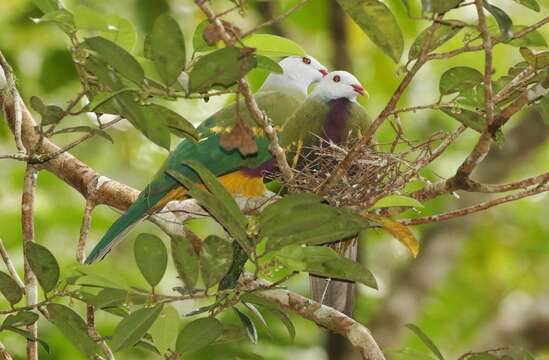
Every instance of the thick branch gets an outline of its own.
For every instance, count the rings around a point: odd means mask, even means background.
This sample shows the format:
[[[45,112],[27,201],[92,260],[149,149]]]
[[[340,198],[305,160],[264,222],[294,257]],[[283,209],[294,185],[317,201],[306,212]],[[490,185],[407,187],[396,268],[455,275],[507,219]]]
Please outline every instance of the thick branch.
[[[260,297],[283,308],[291,311],[309,320],[313,321],[318,325],[328,329],[346,337],[349,341],[360,353],[363,359],[374,360],[381,360],[385,358],[379,347],[369,331],[366,327],[347,316],[337,311],[332,308],[321,304],[285,289],[273,288],[266,290],[258,290],[260,288],[266,288],[272,286],[269,282],[259,279],[254,279],[251,274],[244,274],[241,279],[243,287],[248,290],[257,290],[253,293]]]

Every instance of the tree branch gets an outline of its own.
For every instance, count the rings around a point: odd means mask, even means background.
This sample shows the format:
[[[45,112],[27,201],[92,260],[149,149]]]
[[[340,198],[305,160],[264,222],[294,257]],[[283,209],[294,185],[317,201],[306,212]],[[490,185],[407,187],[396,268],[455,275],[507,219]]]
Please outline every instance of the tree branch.
[[[2,239],[0,237],[0,254],[5,264],[8,271],[19,287],[24,293],[26,290],[25,285],[19,276],[3,243]]]

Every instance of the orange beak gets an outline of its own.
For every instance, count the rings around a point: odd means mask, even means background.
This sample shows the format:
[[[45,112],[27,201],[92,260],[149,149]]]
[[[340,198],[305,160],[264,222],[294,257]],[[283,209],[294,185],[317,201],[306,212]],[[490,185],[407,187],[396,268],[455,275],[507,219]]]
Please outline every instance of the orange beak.
[[[327,69],[320,69],[319,71],[322,75],[323,77],[327,75],[328,75],[328,73]]]
[[[357,84],[353,85],[351,85],[354,91],[362,96],[370,97],[369,96],[369,95],[364,89],[361,85]]]

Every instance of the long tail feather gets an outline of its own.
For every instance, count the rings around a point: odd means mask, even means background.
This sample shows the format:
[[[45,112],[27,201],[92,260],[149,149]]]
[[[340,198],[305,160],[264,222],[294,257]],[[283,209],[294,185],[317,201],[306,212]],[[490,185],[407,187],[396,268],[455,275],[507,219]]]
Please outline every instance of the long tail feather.
[[[310,287],[312,299],[323,304],[331,307],[349,316],[352,316],[356,286],[354,282],[345,280],[324,277],[316,275],[310,274]],[[332,245],[337,252],[338,247],[345,246],[343,254],[338,251],[341,255],[354,261],[357,259],[357,253],[358,243],[357,238]]]
[[[139,199],[128,209],[128,211],[119,218],[109,229],[99,242],[93,249],[84,262],[89,265],[100,260],[115,246],[121,242],[127,233],[128,233],[136,226],[148,216],[148,210],[147,201]]]

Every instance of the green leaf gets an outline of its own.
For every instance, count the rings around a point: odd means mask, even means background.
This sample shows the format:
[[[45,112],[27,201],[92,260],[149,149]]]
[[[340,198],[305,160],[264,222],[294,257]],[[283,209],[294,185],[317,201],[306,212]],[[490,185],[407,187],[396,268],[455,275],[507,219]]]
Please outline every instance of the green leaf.
[[[514,0],[515,2],[520,4],[528,8],[537,12],[540,12],[540,6],[536,0]]]
[[[256,60],[251,49],[245,48],[227,47],[215,51],[200,58],[193,67],[189,75],[189,88],[190,92],[201,92],[209,90],[213,86],[229,87],[242,78],[252,69],[256,66]]]
[[[8,315],[2,324],[1,329],[6,328],[10,326],[15,327],[27,326],[33,324],[39,319],[39,315],[37,313],[30,311],[20,311],[15,314]]]
[[[389,8],[383,3],[377,0],[338,0],[338,2],[347,13],[376,45],[396,63],[400,61],[404,45],[403,37],[398,23]]]
[[[259,55],[255,56],[257,64],[256,67],[262,69],[266,70],[273,73],[282,74],[283,70],[277,62],[268,57]]]
[[[291,342],[293,342],[296,334],[295,327],[287,314],[276,306],[253,293],[246,293],[241,296],[241,302],[252,303],[261,306],[269,311],[280,320],[287,329]]]
[[[147,295],[142,295],[138,294],[130,293],[126,290],[115,288],[104,288],[99,291],[96,295],[87,294],[85,291],[81,291],[81,294],[84,295],[84,300],[85,302],[93,305],[97,308],[103,309],[109,307],[121,306],[125,304],[144,304],[147,300]]]
[[[485,1],[483,6],[493,15],[497,22],[502,36],[504,41],[509,39],[514,35],[512,30],[513,24],[511,18],[500,8],[490,4]]]
[[[157,319],[150,329],[149,333],[150,333],[156,347],[161,354],[165,354],[168,349],[174,350],[175,343],[179,327],[179,315],[173,306],[165,306]]]
[[[76,127],[72,127],[60,129],[55,131],[54,134],[73,133],[80,133],[82,132],[87,133],[93,135],[97,135],[107,140],[112,143],[114,143],[113,139],[106,131],[101,129],[88,126],[74,126]]]
[[[170,87],[177,79],[180,73],[184,70],[186,61],[185,42],[180,28],[178,24],[170,15],[164,14],[157,18],[153,26],[151,34],[151,58],[155,64],[157,70],[164,83]]]
[[[453,25],[444,24],[440,24],[435,30],[431,36],[430,44],[427,50],[427,53],[432,51],[436,49],[443,44],[451,39],[461,31],[464,25],[465,24],[461,22],[456,20],[449,20]],[[428,27],[422,31],[414,41],[410,48],[408,55],[409,60],[417,59],[421,53],[422,48],[427,38],[428,33],[430,28]]]
[[[87,335],[87,326],[83,319],[74,311],[69,307],[59,304],[51,303],[46,306],[49,314],[49,321],[54,324],[69,341],[81,352],[90,358],[93,358],[95,354],[99,351],[98,347],[94,341]]]
[[[203,34],[204,30],[210,23],[208,19],[206,19],[197,26],[193,35],[193,50],[196,52],[203,52],[212,50],[218,47],[215,45],[209,45],[204,38]]]
[[[373,209],[377,208],[398,207],[413,207],[422,208],[424,207],[419,201],[414,198],[406,196],[400,195],[390,195],[385,197],[378,200],[371,208]]]
[[[5,273],[0,271],[0,291],[9,302],[13,305],[19,302],[23,296],[23,292],[16,282],[9,275]]]
[[[176,343],[176,351],[181,354],[187,352],[194,351],[205,347],[212,343],[223,334],[223,326],[218,320],[212,317],[207,317],[195,320],[189,323],[178,335]]]
[[[169,109],[157,104],[151,104],[143,107],[144,114],[148,121],[154,121],[164,123],[164,125],[170,132],[179,137],[185,137],[197,141],[199,138],[198,134],[194,126],[186,119],[179,114]]]
[[[46,293],[54,289],[59,279],[60,273],[59,265],[51,252],[43,246],[33,242],[29,242],[25,244],[25,252],[31,269],[36,276],[39,283]]]
[[[257,344],[258,339],[258,335],[257,330],[252,320],[245,314],[235,307],[233,307],[233,309],[238,316],[245,329],[250,340],[253,344]]]
[[[231,266],[233,258],[233,250],[230,241],[214,235],[210,235],[203,242],[200,255],[200,267],[203,280],[206,288],[210,288],[219,282],[225,275]]]
[[[298,271],[303,271],[323,276],[359,282],[374,289],[378,289],[377,281],[371,272],[363,267],[362,265],[344,257],[338,255],[336,251],[328,247],[322,246],[305,246],[294,245],[285,247],[277,252],[277,258],[290,269]]]
[[[30,98],[30,102],[31,108],[40,114],[41,114],[45,111],[45,107],[46,107],[41,98],[37,96],[33,96]]]
[[[146,308],[142,308],[130,314],[119,323],[114,331],[111,348],[115,352],[134,345],[143,337],[159,316],[162,310],[162,305],[155,305],[157,306]]]
[[[454,108],[449,106],[440,107],[440,110],[470,128],[480,133],[484,131],[486,124],[483,115],[478,112],[465,109],[461,108]]]
[[[61,9],[61,6],[59,0],[32,0],[32,3],[37,7],[44,13],[46,13],[54,11]]]
[[[260,311],[254,305],[250,303],[242,302],[243,305],[252,313],[256,320],[258,320],[263,325],[270,337],[272,337],[272,333],[270,328]]]
[[[440,351],[430,338],[417,326],[413,324],[406,324],[405,326],[413,332],[429,349],[436,357],[436,358],[440,360],[444,360],[444,358]]]
[[[483,75],[477,70],[471,67],[459,66],[450,69],[444,72],[439,81],[439,88],[441,95],[445,95],[457,92],[460,92],[465,89],[473,87],[479,84],[483,81]]]
[[[52,11],[47,13],[38,20],[34,19],[34,22],[39,23],[47,23],[49,22],[54,23],[64,32],[68,34],[73,34],[76,30],[72,13],[64,9]]]
[[[530,49],[526,48],[520,48],[520,52],[524,59],[537,70],[543,69],[549,66],[549,51],[545,51],[537,54],[534,54]]]
[[[530,32],[524,36],[519,38],[512,39],[508,44],[517,47],[547,47],[547,43],[543,35],[539,31],[535,30],[535,31]],[[519,25],[514,25],[511,32],[516,33],[524,29],[527,26]]]
[[[187,238],[179,236],[171,236],[171,243],[172,257],[178,274],[188,289],[193,289],[195,286],[198,278],[199,268],[199,258],[194,249],[191,243]]]
[[[239,243],[248,253],[251,251],[251,244],[241,218],[242,215],[238,209],[240,216],[235,216],[235,211],[233,207],[234,203],[234,199],[229,200],[225,197],[228,193],[225,189],[226,195],[220,189],[213,194],[203,190],[186,177],[174,171],[167,171],[167,173],[188,189],[189,194],[201,204]],[[202,179],[211,191],[210,185],[214,184],[219,182],[210,178],[211,182],[204,177]],[[194,169],[198,169],[196,163],[188,162],[186,165],[193,164]],[[202,172],[202,175],[207,174],[207,172]]]
[[[7,330],[13,332],[22,336],[29,340],[37,342],[41,345],[48,354],[52,354],[49,346],[47,342],[41,339],[34,336],[29,332],[12,326],[8,326],[3,330]]]
[[[439,13],[443,13],[454,8],[465,0],[422,0],[423,11],[426,12]]]
[[[137,84],[141,84],[144,79],[144,72],[140,65],[134,57],[124,49],[115,43],[102,37],[99,36],[86,39],[86,43],[89,48],[96,52],[119,73]],[[115,91],[120,89],[111,89]]]
[[[280,57],[285,56],[303,56],[307,54],[300,45],[289,39],[279,36],[268,34],[253,34],[243,39],[243,44],[249,48],[255,48],[255,53],[259,55]]]
[[[140,271],[150,286],[154,288],[161,280],[166,270],[168,257],[166,247],[161,239],[154,235],[145,233],[141,233],[137,237],[134,243],[134,251],[135,259]]]

